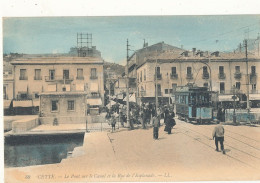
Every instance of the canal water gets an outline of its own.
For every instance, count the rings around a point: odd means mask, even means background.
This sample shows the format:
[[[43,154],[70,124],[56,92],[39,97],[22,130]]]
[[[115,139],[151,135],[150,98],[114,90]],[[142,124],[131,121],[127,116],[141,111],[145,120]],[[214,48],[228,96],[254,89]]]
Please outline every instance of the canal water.
[[[10,137],[7,139],[5,139],[4,152],[4,159],[5,167],[21,167],[34,165],[51,164],[56,163],[60,163],[62,159],[67,158],[67,153],[71,151],[76,147],[83,145],[84,134],[78,134],[76,135],[62,135],[48,136],[44,136],[18,137],[20,138],[14,137]]]

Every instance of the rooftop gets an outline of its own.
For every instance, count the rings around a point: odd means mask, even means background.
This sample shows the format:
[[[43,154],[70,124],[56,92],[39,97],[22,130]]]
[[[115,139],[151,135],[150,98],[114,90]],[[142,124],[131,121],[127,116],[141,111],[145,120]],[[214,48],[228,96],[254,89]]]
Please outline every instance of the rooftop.
[[[91,57],[31,57],[29,58],[19,58],[12,61],[11,62],[12,65],[16,65],[33,64],[37,64],[35,65],[42,64],[74,64],[72,63],[81,64],[103,64],[103,60],[101,58]]]
[[[219,52],[216,54],[217,52],[212,52],[214,53],[199,51],[194,53],[191,51],[186,51],[187,53],[187,55],[183,54],[185,52],[180,53],[179,51],[173,51],[169,50],[171,51],[158,52],[157,54],[155,53],[150,53],[150,54],[146,56],[146,60],[159,59],[185,59],[189,60],[189,59],[193,60],[194,59],[199,60],[208,59],[217,60],[236,59],[245,59],[245,53],[237,53],[231,52],[227,53],[223,52]],[[260,56],[254,54],[248,53],[248,58],[251,59],[260,59]]]

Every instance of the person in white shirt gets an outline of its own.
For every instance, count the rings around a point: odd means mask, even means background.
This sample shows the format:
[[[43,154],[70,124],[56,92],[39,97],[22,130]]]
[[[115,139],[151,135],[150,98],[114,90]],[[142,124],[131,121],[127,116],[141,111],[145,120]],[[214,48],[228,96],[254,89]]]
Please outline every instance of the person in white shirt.
[[[219,153],[218,142],[220,142],[222,152],[224,153],[222,154],[225,154],[224,145],[224,128],[223,126],[219,121],[217,126],[215,126],[215,127],[212,134],[213,138],[213,141],[215,137],[216,152],[217,150]]]

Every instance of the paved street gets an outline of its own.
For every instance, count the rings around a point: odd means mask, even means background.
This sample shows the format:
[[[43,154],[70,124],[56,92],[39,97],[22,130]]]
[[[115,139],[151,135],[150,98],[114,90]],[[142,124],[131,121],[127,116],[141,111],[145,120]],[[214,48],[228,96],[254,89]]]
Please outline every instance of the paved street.
[[[225,143],[226,155],[215,151],[215,145],[212,139],[212,131],[215,125],[195,125],[176,120],[177,124],[173,130],[173,134],[169,135],[163,131],[164,127],[161,127],[159,133],[159,140],[153,140],[152,135],[152,129],[138,129],[130,131],[125,130],[113,133],[107,132],[95,132],[85,134],[84,146],[74,149],[74,157],[66,159],[58,164],[35,166],[20,168],[7,168],[5,173],[7,182],[16,182],[18,178],[22,181],[27,174],[31,175],[28,182],[50,182],[50,179],[41,179],[38,175],[49,175],[54,174],[54,181],[63,181],[67,174],[66,181],[184,181],[207,180],[259,180],[260,154],[260,126],[237,126],[225,125]]]

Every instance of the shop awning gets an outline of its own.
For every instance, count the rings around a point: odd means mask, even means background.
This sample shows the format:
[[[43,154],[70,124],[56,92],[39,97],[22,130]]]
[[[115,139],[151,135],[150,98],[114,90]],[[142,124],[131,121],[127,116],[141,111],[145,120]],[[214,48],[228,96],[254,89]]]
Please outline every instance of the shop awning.
[[[98,92],[98,83],[91,83],[90,86],[90,92]]]
[[[112,100],[105,106],[109,106],[108,107],[111,105],[112,106],[116,104],[116,102]]]
[[[32,101],[33,100],[20,100],[18,101],[13,101],[13,107],[32,107],[33,106]]]
[[[118,94],[117,99],[121,99],[122,101],[123,97],[123,94]]]
[[[219,102],[230,101],[234,101],[232,98],[233,95],[219,95]],[[236,101],[239,101],[239,98],[237,97]]]
[[[101,98],[97,98],[95,99],[87,99],[87,104],[91,105],[92,106],[97,106],[102,105],[102,101]]]
[[[249,96],[249,100],[260,100],[260,94],[250,94]]]
[[[4,109],[8,109],[10,106],[11,100],[4,100]]]
[[[136,102],[135,94],[133,94],[129,96],[129,102]],[[127,97],[125,97],[123,101],[126,101],[127,99]]]

